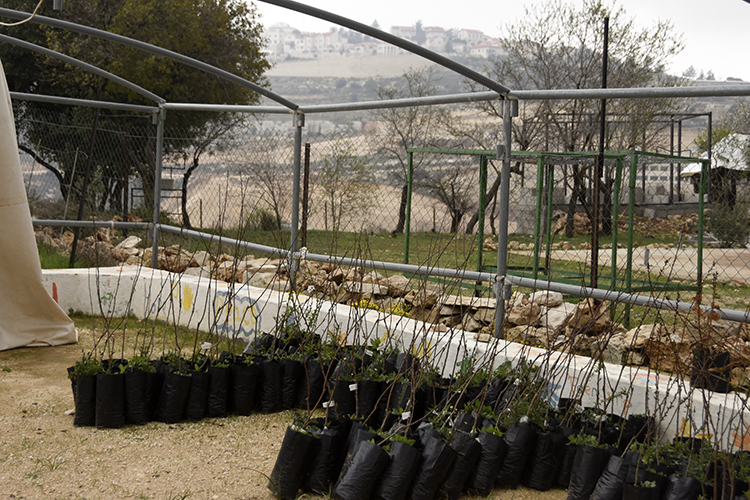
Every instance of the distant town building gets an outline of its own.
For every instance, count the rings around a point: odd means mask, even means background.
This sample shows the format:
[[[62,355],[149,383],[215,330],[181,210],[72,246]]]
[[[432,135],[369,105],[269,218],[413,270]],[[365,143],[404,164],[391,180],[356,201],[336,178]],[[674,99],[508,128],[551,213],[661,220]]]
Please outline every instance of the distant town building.
[[[460,29],[457,33],[456,38],[464,41],[470,46],[478,45],[490,38],[481,31],[477,30],[469,29]]]
[[[471,56],[485,58],[501,56],[505,54],[505,52],[498,40],[491,39],[471,47],[470,52]]]
[[[303,59],[329,55],[346,55],[363,57],[374,55],[392,56],[405,54],[407,51],[387,43],[362,36],[354,31],[332,29],[324,33],[304,33],[285,23],[277,23],[265,29],[264,34],[267,40],[265,52],[269,60],[281,60],[289,57]],[[421,45],[430,50],[440,53],[470,54],[479,57],[489,57],[502,52],[497,41],[491,39],[480,31],[468,29],[454,30],[446,30],[441,27],[432,26],[424,28],[425,42]],[[392,26],[389,31],[393,35],[416,43],[417,33],[416,26]]]
[[[395,36],[414,42],[416,42],[416,37],[417,31],[415,26],[391,26],[390,33]]]

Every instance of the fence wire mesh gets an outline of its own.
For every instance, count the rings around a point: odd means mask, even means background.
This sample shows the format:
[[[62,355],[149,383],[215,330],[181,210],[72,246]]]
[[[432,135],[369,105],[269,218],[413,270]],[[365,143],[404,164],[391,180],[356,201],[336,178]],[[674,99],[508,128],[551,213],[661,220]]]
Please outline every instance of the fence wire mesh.
[[[427,133],[416,146],[439,145],[444,149],[413,153],[410,171],[406,142],[394,142],[393,130],[382,123],[383,114],[372,114],[355,129],[312,121],[301,131],[304,145],[301,187],[301,243],[313,251],[353,253],[362,240],[351,235],[368,235],[367,251],[373,259],[422,263],[481,270],[495,266],[500,162],[490,153],[455,152],[463,142]],[[291,120],[248,116],[222,121],[223,126],[201,130],[170,125],[168,115],[165,128],[160,201],[164,221],[187,229],[196,228],[288,248],[291,227],[295,130]],[[91,172],[84,203],[84,219],[152,220],[157,129],[150,117],[81,108],[47,110],[14,102],[18,140],[30,207],[35,218],[76,219],[87,170]],[[680,176],[687,163],[640,154],[633,174],[628,155],[608,159],[603,170],[602,225],[598,274],[606,278],[601,286],[631,290],[650,289],[664,282],[695,284],[698,280],[698,176]],[[543,154],[517,153],[512,162],[509,211],[509,268],[520,275],[586,285],[590,274],[594,155]],[[711,203],[705,204],[704,279],[745,286],[750,278],[747,251],[748,184],[740,173],[719,171],[712,174]],[[480,227],[480,204],[484,209],[484,225]]]

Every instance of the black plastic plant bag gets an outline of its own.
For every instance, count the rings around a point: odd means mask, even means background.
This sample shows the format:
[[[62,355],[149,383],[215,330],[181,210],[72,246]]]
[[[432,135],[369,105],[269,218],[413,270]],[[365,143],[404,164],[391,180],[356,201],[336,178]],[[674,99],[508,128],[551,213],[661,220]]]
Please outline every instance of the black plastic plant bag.
[[[228,413],[228,405],[231,373],[229,367],[222,367],[208,366],[208,390],[206,408],[206,416],[210,418],[226,418]]]
[[[454,431],[472,432],[472,431],[477,424],[477,415],[473,413],[468,413],[460,412],[455,418],[453,422],[452,429]]]
[[[659,489],[658,487],[648,487],[626,484],[624,484],[623,491],[622,500],[660,500]]]
[[[410,383],[399,382],[395,382],[390,384],[384,384],[383,390],[383,394],[378,403],[377,419],[375,423],[377,428],[390,428],[398,418],[393,412],[399,409],[409,410],[408,406],[412,395],[412,387]]]
[[[512,489],[516,489],[520,483],[528,460],[534,449],[538,428],[532,424],[524,423],[520,423],[512,425],[508,428],[505,435],[505,439],[507,446],[507,454],[504,462],[497,475],[497,483],[502,486]]]
[[[588,446],[578,446],[576,452],[568,488],[568,495],[567,500],[588,500],[596,487],[598,481],[608,462],[610,455],[608,450],[596,447]]]
[[[309,410],[313,409],[322,402],[328,380],[332,375],[335,366],[335,361],[325,362],[321,363],[319,360],[312,358],[307,358],[304,365],[305,371],[300,382],[297,400],[297,406]]]
[[[600,477],[594,490],[591,496],[591,500],[620,500],[623,495],[623,487],[628,474],[629,466],[626,459],[612,455],[610,458],[604,471]]]
[[[341,477],[332,490],[331,497],[335,500],[369,500],[380,477],[388,465],[390,460],[388,453],[376,444],[368,441],[361,441],[357,447],[353,456],[342,472]]]
[[[158,403],[161,393],[168,367],[162,360],[157,359],[150,362],[154,368],[156,370],[147,377],[151,379],[149,387],[149,413],[151,420],[155,416]]]
[[[328,415],[339,418],[353,416],[356,412],[356,384],[352,380],[334,379],[329,382],[330,397],[328,409]]]
[[[192,376],[171,372],[166,374],[159,399],[157,405],[154,420],[166,423],[174,423],[178,422],[182,419],[186,402],[189,394],[191,381]]]
[[[442,439],[442,436],[439,431],[435,428],[433,424],[428,422],[423,422],[418,426],[417,431],[417,435],[420,443],[425,443],[429,439]]]
[[[572,426],[560,425],[554,429],[554,432],[565,436],[567,443],[556,476],[554,484],[558,487],[561,487],[567,489],[569,482],[570,474],[577,446],[569,442],[569,437],[577,432]]]
[[[244,416],[250,415],[254,408],[258,369],[256,364],[247,364],[241,361],[230,365],[231,380],[228,407],[229,412]]]
[[[665,500],[697,500],[702,491],[702,487],[700,481],[694,478],[685,476],[678,476],[673,474],[669,477],[669,481],[664,499]]]
[[[257,362],[258,371],[255,396],[256,404],[256,408],[261,412],[266,414],[276,412],[281,409],[281,367],[278,361],[274,359],[265,359]]]
[[[94,426],[96,422],[96,383],[97,379],[96,375],[75,375],[76,384],[75,405],[74,426]]]
[[[457,500],[464,489],[480,457],[482,446],[470,433],[454,429],[451,434],[452,438],[450,444],[453,449],[457,451],[457,456],[441,487],[441,494],[450,500]]]
[[[282,499],[294,499],[302,484],[308,468],[310,464],[308,451],[315,442],[316,438],[306,432],[301,432],[289,427],[286,432],[267,486],[274,495]]]
[[[95,419],[97,428],[117,428],[122,427],[125,423],[124,374],[98,373],[96,376],[96,412]]]
[[[649,435],[649,434],[655,427],[655,423],[653,418],[645,415],[629,415],[627,421],[627,428],[634,432],[636,441],[643,443]]]
[[[423,447],[420,467],[412,483],[409,493],[410,500],[433,500],[437,494],[442,483],[451,466],[457,457],[458,453],[452,448],[445,441],[431,437],[426,437],[422,442]]]
[[[538,432],[534,449],[523,476],[522,482],[524,486],[540,491],[547,491],[553,487],[561,464],[565,455],[568,438],[562,434],[551,432]]]
[[[317,429],[312,432],[317,439],[310,450],[309,467],[302,484],[302,489],[307,492],[326,494],[338,478],[345,453],[346,439],[344,426],[333,423],[322,429]]]
[[[389,453],[391,458],[390,462],[380,477],[372,496],[373,500],[405,500],[413,479],[419,468],[421,459],[421,452],[415,447],[404,442],[396,441],[391,441]]]
[[[250,354],[265,353],[275,345],[279,347],[280,343],[279,340],[274,335],[267,333],[262,333],[246,346],[242,354]]]
[[[626,479],[624,484],[640,484],[647,481],[656,483],[659,490],[659,496],[662,497],[666,490],[668,483],[668,477],[659,473],[646,470],[656,466],[651,465],[647,465],[642,462],[638,463],[638,460],[634,460],[629,467]]]
[[[578,446],[569,442],[565,448],[555,481],[555,486],[567,489],[570,482],[570,478],[572,471]]]
[[[379,381],[363,380],[357,383],[356,400],[356,416],[366,422],[370,422],[374,424],[377,417],[377,405],[382,393],[381,388],[381,384]]]
[[[149,386],[149,378],[153,380],[156,374],[150,374],[142,370],[128,370],[124,375],[125,407],[125,419],[126,423],[140,425],[147,423],[151,419],[151,414],[149,402],[149,397],[151,393]]]
[[[494,485],[497,476],[506,458],[508,447],[503,437],[487,432],[481,432],[477,438],[481,446],[480,458],[473,471],[468,483],[469,490],[476,493],[481,496],[486,496],[490,494]]]
[[[484,406],[488,406],[495,411],[495,408],[499,399],[503,393],[509,386],[509,381],[495,376],[488,385],[485,399]]]
[[[208,372],[202,371],[195,371],[191,373],[191,381],[190,388],[185,408],[184,417],[189,420],[199,420],[203,419],[206,413],[206,408],[209,383],[209,376]]]
[[[353,457],[360,442],[367,441],[380,441],[380,437],[376,433],[371,431],[368,427],[358,422],[353,422],[346,442],[346,456],[345,463],[349,462]]]
[[[293,409],[297,404],[297,397],[301,381],[304,375],[304,365],[299,361],[287,358],[279,359],[279,363],[281,370],[281,409]]]

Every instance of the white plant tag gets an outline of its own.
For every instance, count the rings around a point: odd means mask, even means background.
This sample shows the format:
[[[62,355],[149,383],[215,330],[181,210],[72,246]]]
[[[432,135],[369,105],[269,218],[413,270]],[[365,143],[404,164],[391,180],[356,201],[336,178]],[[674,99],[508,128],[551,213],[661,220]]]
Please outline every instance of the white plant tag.
[[[403,412],[401,417],[403,421],[404,420],[408,420],[411,417],[411,413],[407,411],[408,412]]]
[[[335,401],[331,400],[330,401],[324,402],[322,405],[323,408],[328,408],[335,407]]]
[[[358,387],[356,383],[354,384],[350,384],[349,386],[349,390],[352,392],[357,391]]]

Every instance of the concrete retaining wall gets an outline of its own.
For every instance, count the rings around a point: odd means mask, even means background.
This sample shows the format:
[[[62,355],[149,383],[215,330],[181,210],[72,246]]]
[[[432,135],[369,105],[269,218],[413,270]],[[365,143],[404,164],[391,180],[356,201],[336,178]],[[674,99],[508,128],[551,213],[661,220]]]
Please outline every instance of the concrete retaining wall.
[[[626,415],[645,413],[657,416],[663,437],[670,438],[676,435],[709,436],[724,449],[737,448],[750,449],[750,412],[746,396],[692,390],[687,382],[672,376],[651,372],[647,369],[607,364],[583,357],[497,340],[487,343],[476,342],[473,334],[457,330],[440,332],[432,325],[406,318],[299,296],[296,311],[318,310],[316,332],[322,335],[347,335],[348,342],[366,344],[375,336],[428,359],[447,376],[457,371],[456,364],[468,356],[476,357],[479,364],[488,359],[496,366],[508,360],[516,363],[522,356],[538,365],[549,382],[549,398],[554,404],[561,398],[581,398],[584,406],[597,406],[611,413]],[[290,294],[245,286],[236,286],[212,280],[136,267],[44,271],[45,287],[66,311],[79,311],[86,314],[120,316],[132,314],[139,318],[157,319],[222,336],[252,339],[257,333],[274,331],[277,319],[290,304]]]

